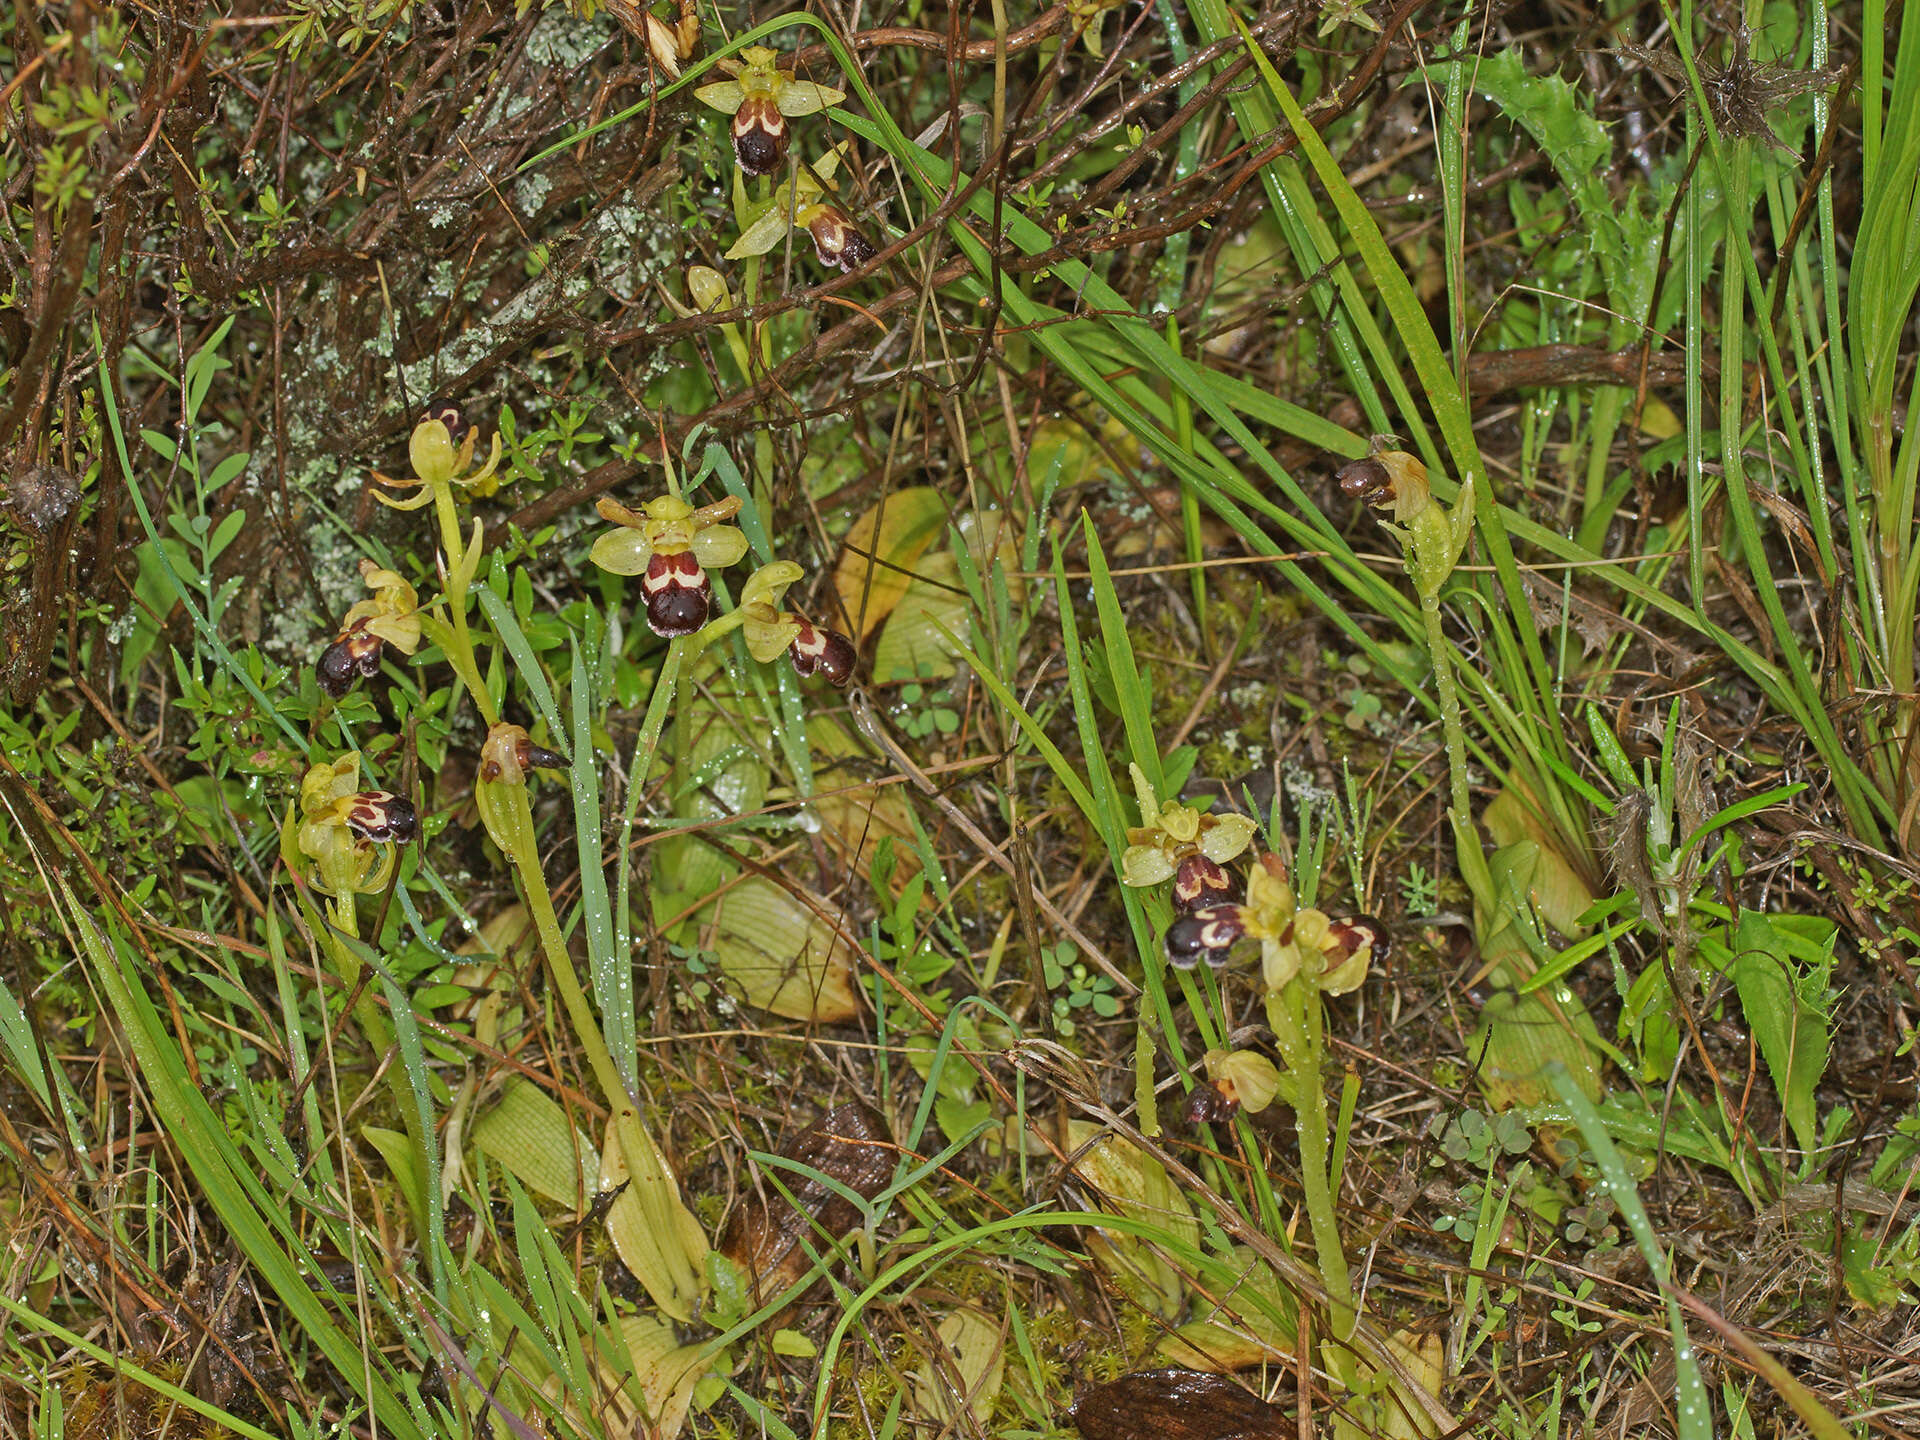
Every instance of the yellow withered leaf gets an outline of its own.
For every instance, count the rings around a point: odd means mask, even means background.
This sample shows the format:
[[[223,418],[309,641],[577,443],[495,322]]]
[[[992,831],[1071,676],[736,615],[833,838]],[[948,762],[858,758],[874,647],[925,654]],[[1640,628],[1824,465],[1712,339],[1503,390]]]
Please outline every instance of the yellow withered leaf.
[[[1170,1364],[1221,1374],[1261,1366],[1292,1365],[1297,1341],[1297,1300],[1283,1287],[1270,1267],[1247,1247],[1236,1247],[1235,1256],[1240,1268],[1239,1278],[1219,1292],[1218,1303],[1159,1342],[1156,1354]]]
[[[725,1374],[725,1357],[712,1355],[710,1344],[680,1344],[671,1325],[653,1316],[636,1315],[624,1318],[619,1325],[631,1356],[634,1378],[640,1388],[640,1407],[633,1406],[631,1393],[623,1392],[615,1397],[610,1408],[608,1433],[643,1433],[658,1440],[674,1440],[683,1427],[699,1381],[714,1368]],[[644,1429],[636,1429],[636,1422],[643,1422]]]
[[[858,629],[855,639],[863,639],[891,614],[906,593],[916,563],[941,535],[950,517],[944,497],[935,487],[911,487],[893,492],[855,521],[844,539],[833,579],[847,625]]]
[[[1187,1202],[1158,1160],[1120,1135],[1105,1133],[1091,1122],[1073,1121],[1067,1125],[1068,1153],[1078,1155],[1072,1172],[1093,1190],[1107,1207],[1128,1217],[1149,1222],[1173,1242],[1190,1249],[1199,1248],[1199,1227]],[[1139,1304],[1168,1320],[1178,1320],[1186,1307],[1187,1285],[1185,1274],[1169,1261],[1148,1235],[1111,1231],[1089,1236],[1088,1251]]]
[[[1554,841],[1554,837],[1520,789],[1510,782],[1482,812],[1481,820],[1501,848],[1524,840],[1533,842],[1538,852],[1527,894],[1541,917],[1565,938],[1577,938],[1587,933],[1579,918],[1595,903],[1592,891]]]
[[[748,1004],[787,1018],[824,1023],[840,1023],[853,1018],[859,1010],[854,971],[857,944],[821,917],[832,913],[826,902],[810,896],[804,901],[770,879],[755,874],[727,890],[716,900],[712,946],[721,970]]]
[[[942,1362],[931,1357],[914,1376],[923,1416],[942,1429],[950,1428],[964,1410],[976,1426],[983,1426],[990,1416],[1002,1385],[1005,1365],[1005,1337],[1002,1326],[974,1307],[964,1306],[953,1311],[937,1328],[937,1342],[946,1352]]]
[[[973,601],[963,580],[960,559],[954,546],[945,546],[922,555],[912,578],[872,652],[872,674],[879,683],[951,676],[955,671],[953,639],[973,643]],[[1024,583],[1019,570],[1018,530],[1007,516],[993,509],[961,515],[953,529],[987,595],[1003,586],[1010,602],[1017,605],[1024,596]]]
[[[854,756],[865,757],[868,751],[838,720],[827,714],[812,714],[807,719],[808,738],[814,752],[816,795],[812,807],[821,822],[822,836],[838,862],[866,879],[875,848],[884,837],[894,839],[892,884],[898,888],[920,868],[907,798],[901,785],[873,784],[869,767],[841,763]]]

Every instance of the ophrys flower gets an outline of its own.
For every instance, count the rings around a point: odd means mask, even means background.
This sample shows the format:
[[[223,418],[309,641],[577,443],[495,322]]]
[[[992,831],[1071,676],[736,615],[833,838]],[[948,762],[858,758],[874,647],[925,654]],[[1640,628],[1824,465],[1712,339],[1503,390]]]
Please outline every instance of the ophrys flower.
[[[649,627],[657,634],[670,639],[695,634],[708,620],[712,591],[704,567],[723,568],[740,560],[749,548],[746,537],[737,527],[723,523],[739,512],[741,501],[734,495],[697,509],[676,495],[662,495],[648,501],[639,512],[604,497],[596,503],[599,514],[621,528],[597,538],[589,554],[594,564],[614,574],[641,576]]]
[[[412,842],[418,835],[418,813],[410,800],[387,791],[359,789],[361,755],[354,751],[333,762],[314,765],[303,778],[297,813],[290,815],[282,837],[282,857],[292,869],[304,860],[312,862],[311,882],[318,889],[337,896],[377,892],[390,882],[397,862],[397,846]]]
[[[394,500],[375,492],[377,498],[395,510],[416,510],[431,502],[436,487],[457,487],[479,498],[493,494],[501,483],[497,475],[501,451],[499,434],[493,435],[487,460],[479,469],[472,469],[478,438],[478,428],[467,423],[456,406],[440,400],[420,419],[409,436],[409,457],[415,473],[412,477],[393,478],[374,471],[375,482],[392,489],[416,491],[403,500]]]
[[[1375,955],[1384,956],[1388,947],[1384,926],[1369,916],[1334,919],[1315,907],[1300,907],[1278,856],[1262,854],[1249,875],[1245,904],[1213,904],[1196,909],[1169,925],[1165,941],[1170,962],[1185,969],[1203,961],[1216,966],[1225,963],[1233,946],[1243,939],[1257,940],[1261,946],[1262,979],[1269,996],[1301,977],[1324,994],[1339,995],[1359,988]]]
[[[700,101],[733,117],[732,136],[739,168],[751,175],[767,175],[779,167],[785,157],[790,139],[786,119],[812,114],[844,100],[844,92],[808,81],[798,80],[778,68],[779,53],[764,46],[748,46],[737,59],[722,59],[717,66],[735,78],[700,87],[694,93]]]
[[[377,673],[386,644],[410,656],[418,647],[422,636],[416,589],[396,572],[382,567],[369,558],[362,558],[358,564],[363,579],[374,594],[349,608],[336,639],[322,653],[316,665],[318,683],[331,697],[340,698],[351,688],[356,677],[370,678]]]
[[[811,165],[801,164],[790,179],[781,183],[766,203],[748,201],[742,183],[736,178],[735,210],[743,226],[742,235],[726,253],[726,259],[738,260],[766,254],[779,245],[791,229],[804,228],[813,241],[817,256],[823,265],[849,272],[873,258],[877,251],[832,198],[833,180],[843,154],[843,147],[835,147]]]
[[[1156,885],[1177,877],[1176,902],[1189,909],[1226,893],[1224,864],[1243,853],[1258,829],[1254,820],[1239,814],[1210,815],[1177,803],[1161,804],[1140,766],[1132,764],[1131,770],[1143,824],[1127,830],[1128,847],[1121,860],[1122,883],[1137,887]]]
[[[743,588],[740,604],[742,630],[750,653],[763,664],[776,660],[783,651],[788,654],[796,672],[804,678],[817,673],[837,687],[849,683],[857,657],[851,641],[837,632],[815,625],[794,612],[782,608],[785,590],[804,576],[800,566],[790,561],[776,561],[758,569]]]

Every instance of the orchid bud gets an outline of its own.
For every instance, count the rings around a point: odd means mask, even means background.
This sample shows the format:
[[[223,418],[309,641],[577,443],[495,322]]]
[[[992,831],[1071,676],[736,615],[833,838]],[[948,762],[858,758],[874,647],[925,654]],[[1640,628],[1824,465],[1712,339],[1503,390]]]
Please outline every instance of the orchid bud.
[[[533,743],[524,727],[506,722],[494,722],[481,749],[478,777],[484,783],[524,784],[529,769],[566,769],[570,767],[563,756]]]
[[[1209,1051],[1204,1062],[1209,1077],[1227,1103],[1250,1114],[1258,1114],[1271,1104],[1279,1090],[1280,1078],[1277,1067],[1266,1056],[1251,1050]]]
[[[416,425],[409,439],[410,460],[418,480],[429,486],[450,484],[459,468],[459,447],[453,442],[449,428],[439,417],[429,416]]]
[[[686,278],[688,294],[698,314],[733,308],[733,298],[724,276],[714,268],[702,264],[689,267]]]

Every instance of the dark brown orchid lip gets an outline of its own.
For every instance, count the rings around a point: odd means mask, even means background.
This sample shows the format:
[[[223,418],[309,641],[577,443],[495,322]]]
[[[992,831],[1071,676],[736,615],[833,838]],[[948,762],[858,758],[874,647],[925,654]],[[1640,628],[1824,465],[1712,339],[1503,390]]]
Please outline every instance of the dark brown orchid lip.
[[[1338,945],[1342,958],[1349,958],[1365,946],[1370,946],[1373,960],[1384,962],[1390,953],[1391,946],[1386,926],[1376,918],[1365,914],[1332,921],[1328,928],[1329,937]]]
[[[570,768],[570,762],[559,753],[529,742],[526,748],[525,765],[530,768],[553,770],[565,770]]]
[[[804,678],[818,674],[836,688],[845,686],[851,680],[857,661],[857,652],[851,640],[835,631],[814,625],[800,618],[800,631],[789,648],[790,659],[797,674]]]
[[[418,813],[412,801],[386,790],[356,793],[346,819],[347,827],[360,839],[374,843],[406,844],[414,840],[418,833]]]
[[[656,635],[671,639],[689,636],[699,631],[707,622],[711,604],[711,586],[701,565],[689,550],[670,554],[655,552],[650,559],[642,584],[649,627]]]
[[[1336,483],[1344,495],[1371,504],[1389,503],[1394,497],[1394,488],[1391,474],[1385,464],[1372,456],[1350,462],[1336,473]]]
[[[1166,932],[1165,945],[1169,962],[1179,968],[1191,968],[1202,962],[1217,967],[1225,964],[1232,946],[1246,933],[1246,913],[1241,905],[1217,904],[1200,908],[1175,920]]]
[[[340,636],[322,652],[315,665],[317,682],[331,698],[338,700],[351,690],[356,679],[373,677],[379,670],[384,644],[380,637],[367,633],[364,619]]]
[[[737,161],[745,173],[756,176],[769,174],[780,167],[787,153],[789,136],[786,120],[771,97],[749,95],[734,116],[732,130]]]
[[[1189,854],[1180,861],[1173,882],[1173,898],[1177,907],[1186,911],[1192,911],[1224,901],[1234,888],[1232,878],[1224,867],[1202,854]]]
[[[490,730],[482,747],[478,773],[479,780],[488,784],[507,783],[524,784],[529,769],[567,770],[571,763],[562,755],[532,742],[523,726],[498,721]]]
[[[815,244],[817,256],[823,265],[851,271],[870,261],[878,252],[871,242],[856,228],[850,218],[836,206],[823,205],[806,226]]]
[[[1220,1082],[1209,1080],[1200,1083],[1189,1093],[1183,1113],[1183,1119],[1189,1128],[1202,1124],[1217,1124],[1231,1120],[1241,1107],[1238,1097],[1227,1093],[1227,1087]]]

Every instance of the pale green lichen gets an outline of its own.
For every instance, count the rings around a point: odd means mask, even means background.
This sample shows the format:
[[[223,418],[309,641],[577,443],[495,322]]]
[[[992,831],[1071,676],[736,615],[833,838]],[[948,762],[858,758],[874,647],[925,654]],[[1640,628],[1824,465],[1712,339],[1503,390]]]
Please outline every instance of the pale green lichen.
[[[520,180],[514,187],[514,203],[521,213],[530,217],[535,215],[552,188],[552,181],[546,174],[535,172]]]
[[[579,18],[563,6],[554,6],[543,13],[528,37],[524,52],[530,63],[573,70],[579,68],[613,40],[616,33],[604,10],[590,19]]]

